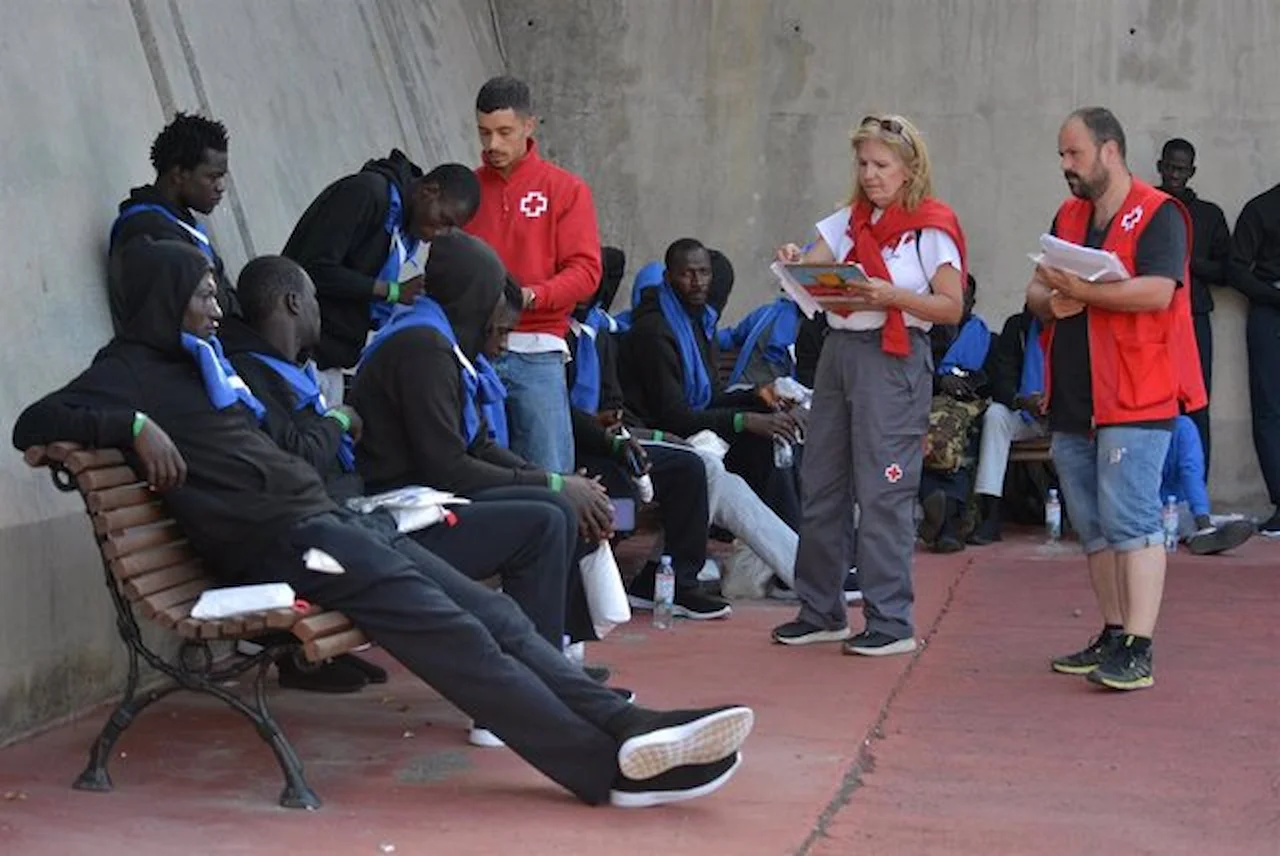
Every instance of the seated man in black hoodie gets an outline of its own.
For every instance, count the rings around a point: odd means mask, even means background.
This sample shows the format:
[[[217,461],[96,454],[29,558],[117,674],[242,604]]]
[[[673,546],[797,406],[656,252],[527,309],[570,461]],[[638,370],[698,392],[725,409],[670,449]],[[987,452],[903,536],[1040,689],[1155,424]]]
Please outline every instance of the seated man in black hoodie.
[[[232,365],[265,408],[262,425],[279,447],[306,460],[320,473],[330,497],[340,503],[365,493],[363,480],[355,467],[355,449],[364,425],[357,411],[346,404],[330,410],[322,400],[314,367],[306,358],[320,338],[320,315],[314,286],[301,266],[281,256],[262,256],[247,263],[237,282],[245,321],[221,337]],[[454,506],[455,524],[440,524],[412,533],[416,541],[475,580],[501,575],[504,592],[520,605],[546,641],[559,647],[564,633],[567,574],[576,540],[576,524],[571,531],[562,515],[539,504],[512,500]],[[375,513],[368,518],[382,524],[396,525],[388,515]]]
[[[720,787],[740,764],[737,752],[752,724],[752,711],[742,707],[663,713],[636,708],[597,684],[542,639],[513,601],[472,581],[409,538],[372,530],[332,501],[313,467],[279,448],[258,425],[266,410],[227,364],[215,335],[220,315],[210,261],[197,250],[176,242],[134,241],[123,256],[126,311],[122,331],[78,378],[27,408],[14,424],[13,443],[19,450],[63,440],[98,448],[119,448],[156,491],[210,571],[225,583],[286,582],[307,601],[344,613],[375,642],[471,717],[481,719],[517,753],[586,803],[643,806],[702,796]],[[309,571],[304,556],[315,548],[341,565],[342,574]]]
[[[623,398],[617,375],[614,333],[616,325],[604,310],[617,284],[603,281],[590,307],[580,307],[571,319],[567,340],[571,356],[567,371],[577,466],[601,477],[611,496],[640,500],[628,458],[651,478],[653,496],[658,500],[664,535],[663,552],[671,556],[676,580],[674,615],[700,621],[726,617],[732,613],[728,601],[702,593],[696,577],[706,562],[709,512],[706,473],[702,461],[695,452],[639,441],[653,441],[654,432],[638,427],[624,429]],[[654,608],[655,567],[648,563],[630,586],[631,606],[642,609]]]
[[[458,164],[443,164],[425,175],[397,148],[386,158],[367,162],[360,172],[341,178],[324,189],[304,212],[281,253],[302,265],[316,284],[323,322],[321,340],[315,355],[326,397],[333,405],[343,402],[343,372],[354,366],[371,330],[377,330],[390,316],[396,304],[409,305],[422,290],[422,273],[414,267],[421,245],[443,229],[463,226],[472,219],[479,205],[479,182],[471,168]]]
[[[131,189],[130,197],[120,203],[118,215],[111,228],[109,239],[108,288],[109,306],[114,329],[118,333],[123,322],[124,285],[120,267],[120,255],[123,247],[136,238],[146,236],[154,240],[178,240],[192,244],[208,257],[214,269],[220,305],[225,315],[240,315],[235,292],[225,273],[223,263],[216,252],[206,231],[196,218],[195,213],[207,216],[216,208],[225,193],[228,170],[228,135],[223,123],[203,117],[179,112],[158,134],[151,147],[151,161],[156,173],[155,183]]]
[[[631,329],[623,339],[622,384],[628,409],[647,425],[688,439],[702,430],[712,430],[731,446],[724,460],[726,468],[741,475],[784,522],[794,529],[799,519],[799,501],[794,471],[775,468],[773,440],[796,442],[802,430],[802,412],[773,411],[762,390],[722,391],[718,376],[718,350],[714,336],[716,312],[707,305],[713,266],[707,249],[695,239],[677,239],[666,251],[663,282],[646,290],[632,314]]]

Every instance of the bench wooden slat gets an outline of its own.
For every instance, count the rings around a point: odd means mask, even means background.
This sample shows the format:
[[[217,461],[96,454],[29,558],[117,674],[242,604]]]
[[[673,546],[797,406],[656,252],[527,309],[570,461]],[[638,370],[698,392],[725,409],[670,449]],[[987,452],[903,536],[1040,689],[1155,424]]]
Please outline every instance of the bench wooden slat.
[[[140,599],[137,603],[147,618],[151,618],[163,611],[176,605],[195,600],[206,590],[213,587],[210,580],[203,578],[160,591]]]
[[[186,541],[167,544],[153,549],[110,560],[110,566],[115,576],[122,581],[148,572],[197,559]]]
[[[344,614],[337,612],[325,612],[316,615],[303,618],[295,623],[292,628],[293,635],[305,643],[322,636],[330,635],[350,629],[352,625],[350,621]]]
[[[108,449],[82,449],[68,453],[62,461],[63,466],[73,474],[78,475],[88,470],[103,469],[122,465],[126,463],[123,453],[119,449],[110,448]]]
[[[145,504],[130,505],[92,514],[96,534],[102,535],[131,528],[168,520],[170,519],[160,503],[153,502]]]
[[[84,493],[136,483],[141,481],[130,467],[123,465],[101,469],[84,470],[76,478],[77,487]]]
[[[98,513],[129,507],[146,505],[155,501],[155,494],[144,484],[131,484],[125,486],[93,491],[85,494],[86,505],[90,512]]]
[[[230,617],[206,622],[201,629],[201,639],[212,640],[225,638],[236,635],[243,622],[240,617]]]
[[[189,600],[179,603],[157,612],[149,618],[165,627],[172,629],[180,622],[186,620],[197,621],[188,617],[196,602],[196,598],[194,597]]]
[[[307,660],[314,663],[318,663],[347,652],[368,642],[367,638],[359,629],[350,629],[336,634],[320,637],[304,644],[303,653]]]
[[[161,591],[195,580],[207,580],[207,576],[201,563],[193,561],[171,566],[131,578],[123,583],[123,589],[127,598],[132,601],[138,600]]]
[[[267,629],[278,630],[290,630],[304,615],[295,610],[290,608],[281,608],[267,611],[263,614]]]
[[[121,558],[126,556],[169,544],[185,542],[176,522],[167,520],[162,523],[143,527],[136,527],[116,533],[110,533],[102,539],[101,547],[103,555],[109,560]]]

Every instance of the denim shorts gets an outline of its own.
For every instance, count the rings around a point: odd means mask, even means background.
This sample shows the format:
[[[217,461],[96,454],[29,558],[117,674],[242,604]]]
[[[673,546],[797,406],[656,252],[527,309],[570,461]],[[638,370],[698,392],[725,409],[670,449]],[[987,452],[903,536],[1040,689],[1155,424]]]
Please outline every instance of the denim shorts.
[[[1051,453],[1057,471],[1070,523],[1079,536],[1084,552],[1090,554],[1109,549],[1119,552],[1128,552],[1163,543],[1160,489],[1164,463],[1172,432],[1159,428],[1123,426],[1099,428],[1093,436],[1058,432],[1052,435]]]

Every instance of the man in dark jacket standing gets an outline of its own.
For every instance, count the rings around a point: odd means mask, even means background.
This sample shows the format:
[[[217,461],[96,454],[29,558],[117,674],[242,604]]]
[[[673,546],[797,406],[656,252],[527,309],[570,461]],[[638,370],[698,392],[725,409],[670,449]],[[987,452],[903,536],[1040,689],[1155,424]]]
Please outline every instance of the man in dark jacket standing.
[[[113,327],[118,333],[122,325],[125,287],[122,278],[120,258],[123,248],[136,238],[146,236],[154,240],[179,240],[193,245],[208,257],[213,268],[218,290],[218,300],[225,315],[239,316],[239,308],[235,292],[208,234],[195,215],[210,215],[225,195],[228,170],[228,134],[223,124],[205,117],[178,112],[158,135],[151,146],[151,161],[157,175],[153,184],[133,188],[128,198],[121,202],[109,236],[108,293]]]
[[[468,714],[483,721],[517,753],[584,802],[639,807],[703,796],[725,784],[740,763],[737,751],[752,726],[753,712],[743,707],[660,713],[632,706],[592,680],[536,635],[529,621],[507,597],[485,589],[406,537],[371,530],[332,502],[313,467],[278,448],[257,423],[265,409],[228,366],[215,335],[221,316],[210,264],[196,249],[176,242],[137,241],[125,254],[126,311],[122,333],[98,353],[91,367],[67,385],[25,409],[14,426],[13,443],[20,450],[65,439],[95,448],[118,448],[158,494],[211,572],[225,583],[286,582],[308,601],[341,612],[389,653]],[[343,568],[339,574],[308,570],[306,554],[320,549]]]
[[[1211,398],[1213,338],[1210,314],[1215,307],[1211,287],[1226,285],[1228,281],[1228,266],[1231,250],[1231,236],[1223,210],[1217,205],[1201,198],[1187,185],[1196,172],[1194,146],[1184,138],[1172,138],[1164,144],[1157,169],[1161,177],[1159,189],[1180,200],[1190,215],[1193,227],[1190,295],[1195,335],[1199,351],[1205,389]],[[1188,414],[1197,427],[1203,449],[1206,479],[1209,470],[1210,456],[1210,430],[1209,407]]]
[[[1280,188],[1279,184],[1246,203],[1237,220],[1232,245],[1231,284],[1249,299],[1246,333],[1253,440],[1270,501],[1277,509],[1259,528],[1260,533],[1269,537],[1280,537],[1280,371],[1276,371],[1280,363]]]
[[[398,148],[383,159],[368,161],[360,172],[337,180],[321,192],[299,219],[281,254],[301,264],[315,283],[321,308],[322,332],[316,358],[326,399],[332,404],[342,403],[344,371],[354,366],[371,330],[379,329],[397,304],[410,305],[422,289],[421,268],[416,266],[421,244],[444,229],[465,225],[474,215],[479,203],[479,183],[470,169],[460,164],[443,164],[425,175]]]

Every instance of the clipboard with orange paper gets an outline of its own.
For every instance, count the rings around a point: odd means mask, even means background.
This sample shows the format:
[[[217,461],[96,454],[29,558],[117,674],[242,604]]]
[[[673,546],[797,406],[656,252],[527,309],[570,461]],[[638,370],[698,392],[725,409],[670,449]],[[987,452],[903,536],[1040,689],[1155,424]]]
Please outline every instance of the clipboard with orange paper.
[[[867,305],[852,288],[853,284],[869,282],[864,270],[858,264],[786,264],[776,261],[771,267],[784,291],[792,298],[807,317],[811,318],[819,311],[845,316],[858,309],[865,309]]]

